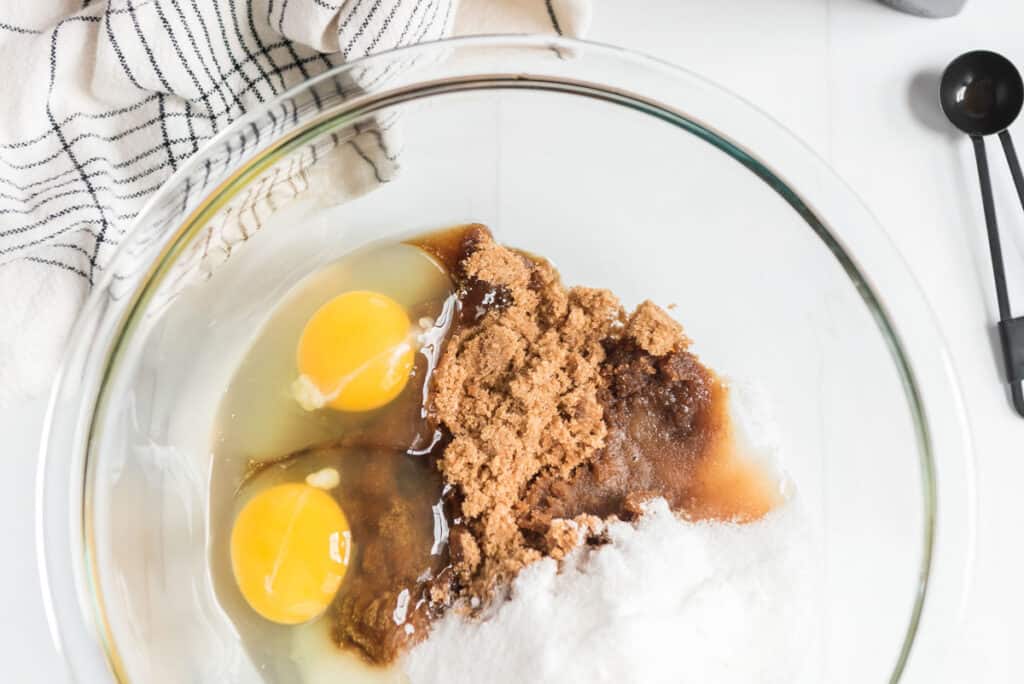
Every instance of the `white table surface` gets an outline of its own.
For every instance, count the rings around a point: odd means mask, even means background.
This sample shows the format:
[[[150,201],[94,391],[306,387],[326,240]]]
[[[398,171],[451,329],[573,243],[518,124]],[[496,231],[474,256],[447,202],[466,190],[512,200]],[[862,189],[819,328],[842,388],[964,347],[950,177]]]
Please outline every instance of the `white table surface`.
[[[997,683],[1019,681],[1010,663],[1024,629],[1024,552],[1021,545],[1019,492],[1024,476],[1024,420],[1014,415],[1000,386],[1001,367],[991,342],[994,300],[976,176],[968,140],[950,131],[936,105],[935,92],[939,72],[951,58],[968,49],[987,48],[1002,52],[1024,68],[1024,3],[1019,0],[970,0],[962,16],[946,20],[924,20],[903,15],[865,0],[596,0],[591,38],[643,51],[690,68],[738,93],[786,125],[826,158],[871,208],[906,259],[933,307],[962,384],[975,441],[979,508],[977,559],[960,649],[948,682]],[[0,536],[6,546],[0,564],[0,680],[10,682],[65,682],[61,661],[51,645],[43,613],[33,538],[35,453],[45,402],[39,399],[0,412],[0,442],[8,468],[0,483]],[[995,144],[990,151],[1007,261],[1019,304],[1017,314],[1024,314],[1024,217]]]

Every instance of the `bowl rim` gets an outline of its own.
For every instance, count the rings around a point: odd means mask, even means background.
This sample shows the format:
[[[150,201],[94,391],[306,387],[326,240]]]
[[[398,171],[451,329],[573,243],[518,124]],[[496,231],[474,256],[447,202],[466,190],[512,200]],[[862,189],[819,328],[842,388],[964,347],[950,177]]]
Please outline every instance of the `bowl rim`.
[[[973,449],[959,384],[937,323],[911,272],[878,222],[853,192],[809,146],[750,102],[679,66],[619,47],[558,37],[497,35],[450,39],[390,50],[335,67],[252,109],[212,138],[165,182],[144,206],[88,299],[69,339],[69,349],[55,382],[44,425],[36,487],[36,544],[46,614],[54,642],[75,673],[90,681],[103,674],[127,681],[103,607],[102,593],[90,567],[88,501],[88,444],[107,375],[125,327],[159,277],[210,215],[262,168],[335,122],[416,97],[428,97],[455,89],[531,87],[600,98],[636,108],[674,124],[733,157],[770,186],[805,219],[856,286],[889,347],[914,417],[920,454],[925,528],[917,591],[907,630],[889,682],[900,680],[924,626],[926,598],[930,614],[940,615],[928,623],[937,645],[928,652],[942,653],[950,637],[938,625],[964,610],[974,554],[975,499]],[[757,122],[754,140],[743,140],[721,131],[693,114],[641,93],[596,82],[525,73],[510,67],[505,73],[421,82],[406,88],[357,95],[292,130],[243,159],[227,179],[206,190],[184,220],[148,248],[153,256],[128,302],[111,303],[109,296],[117,265],[154,215],[215,150],[284,102],[328,80],[388,61],[463,48],[488,50],[538,48],[587,53],[664,74],[668,78],[713,95],[733,109],[738,118]],[[857,230],[835,235],[827,218],[840,208],[859,214]],[[769,137],[778,145],[798,150],[799,162],[757,152]],[[814,177],[830,189],[806,194],[798,190]],[[947,457],[938,470],[935,454],[940,444]],[[887,298],[879,297],[877,281],[885,281]],[[946,515],[940,514],[939,502],[953,501]],[[944,534],[936,536],[940,518]],[[963,492],[949,485],[958,480]]]

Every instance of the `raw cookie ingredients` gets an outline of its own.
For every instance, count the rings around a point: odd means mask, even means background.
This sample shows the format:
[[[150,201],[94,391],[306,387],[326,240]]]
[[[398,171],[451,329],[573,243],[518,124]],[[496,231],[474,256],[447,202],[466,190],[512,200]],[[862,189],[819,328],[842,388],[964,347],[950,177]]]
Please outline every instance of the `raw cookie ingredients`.
[[[636,558],[608,548],[647,516],[646,502],[661,500],[682,539],[692,539],[702,520],[718,521],[724,529],[760,520],[782,502],[778,479],[745,455],[734,437],[727,386],[692,353],[681,325],[649,300],[629,312],[609,290],[564,286],[556,269],[542,258],[498,244],[484,226],[471,225],[368,252],[419,257],[445,279],[429,289],[406,277],[397,288],[352,287],[317,293],[317,304],[284,316],[279,349],[297,349],[298,380],[281,415],[318,438],[300,441],[288,450],[267,450],[248,462],[237,490],[239,504],[282,481],[326,499],[346,511],[351,537],[346,537],[344,582],[324,581],[322,595],[285,619],[259,607],[250,596],[258,584],[240,576],[238,584],[256,612],[276,622],[292,623],[324,614],[317,627],[346,654],[388,669],[431,635],[435,625],[462,619],[488,633],[490,621],[473,621],[505,611],[505,599],[522,572],[561,561],[585,576],[590,558],[620,558],[637,584],[644,584],[645,546]],[[623,591],[620,604],[593,606],[606,629],[649,633],[651,645],[659,624],[671,624],[678,606],[630,628],[630,600],[651,601],[640,586]],[[556,642],[536,646],[538,659],[557,659],[577,644]],[[277,577],[276,556],[270,552],[257,567],[256,580]],[[293,530],[286,511],[266,529]],[[694,540],[672,562],[702,550]],[[710,582],[699,557],[691,572]],[[567,585],[569,610],[576,610],[573,585]],[[260,359],[277,367],[278,359],[268,353]],[[239,623],[256,616],[234,612]],[[688,604],[689,594],[667,593]],[[413,273],[431,275],[421,263]],[[543,610],[561,612],[554,603]]]

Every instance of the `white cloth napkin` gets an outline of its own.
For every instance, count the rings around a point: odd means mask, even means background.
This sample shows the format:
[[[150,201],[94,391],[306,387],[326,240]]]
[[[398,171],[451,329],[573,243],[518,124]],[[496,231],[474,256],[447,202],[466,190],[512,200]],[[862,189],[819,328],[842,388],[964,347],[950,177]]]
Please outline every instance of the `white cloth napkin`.
[[[0,66],[5,72],[4,96],[0,102],[0,406],[46,391],[78,310],[147,199],[185,159],[246,110],[335,65],[387,49],[451,36],[485,33],[554,33],[580,37],[590,22],[590,0],[35,0],[9,3],[0,13]]]

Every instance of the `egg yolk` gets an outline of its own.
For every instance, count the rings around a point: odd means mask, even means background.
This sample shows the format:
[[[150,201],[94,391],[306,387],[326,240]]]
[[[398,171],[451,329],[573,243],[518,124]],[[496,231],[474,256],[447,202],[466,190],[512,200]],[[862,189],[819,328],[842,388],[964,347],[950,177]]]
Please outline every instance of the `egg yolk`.
[[[302,483],[277,485],[258,494],[244,506],[235,521],[231,537],[231,559],[234,576],[243,596],[253,609],[266,619],[283,624],[298,624],[312,619],[324,612],[335,596],[346,572],[351,552],[351,533],[345,514],[333,498],[324,491]]]
[[[366,291],[353,291],[334,297],[313,314],[303,330],[297,349],[297,364],[301,376],[295,387],[296,397],[305,408],[311,409],[326,405],[341,411],[368,411],[385,405],[401,392],[408,380],[414,361],[410,322],[404,309],[392,299],[382,294]]]

